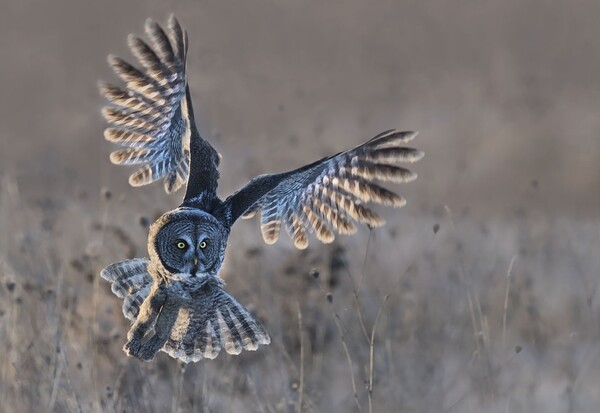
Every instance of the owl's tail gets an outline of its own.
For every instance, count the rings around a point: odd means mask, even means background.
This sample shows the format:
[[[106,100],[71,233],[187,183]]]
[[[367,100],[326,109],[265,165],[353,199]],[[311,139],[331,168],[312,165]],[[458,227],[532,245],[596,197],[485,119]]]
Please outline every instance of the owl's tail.
[[[239,355],[243,350],[254,351],[261,345],[266,345],[270,344],[270,338],[262,325],[234,298],[224,290],[216,283],[208,283],[195,293],[193,307],[180,312],[168,340],[162,350],[166,352],[171,356],[187,363],[191,361],[195,362],[205,358],[212,359],[217,357],[223,347],[228,354]]]
[[[124,299],[122,311],[125,317],[132,321],[137,317],[142,303],[149,294],[153,281],[147,269],[149,261],[146,257],[122,261],[112,264],[103,269],[100,274],[102,278],[110,282],[112,292],[120,298]]]

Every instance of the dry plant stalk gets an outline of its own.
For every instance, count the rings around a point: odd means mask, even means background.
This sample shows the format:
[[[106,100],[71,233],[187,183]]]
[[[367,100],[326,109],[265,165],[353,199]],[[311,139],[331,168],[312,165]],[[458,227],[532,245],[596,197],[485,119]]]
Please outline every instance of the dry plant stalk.
[[[304,389],[304,346],[303,337],[302,314],[299,302],[297,303],[298,325],[299,336],[300,346],[300,371],[299,388],[298,390],[299,394],[299,398],[297,408],[298,413],[302,412],[303,397]]]

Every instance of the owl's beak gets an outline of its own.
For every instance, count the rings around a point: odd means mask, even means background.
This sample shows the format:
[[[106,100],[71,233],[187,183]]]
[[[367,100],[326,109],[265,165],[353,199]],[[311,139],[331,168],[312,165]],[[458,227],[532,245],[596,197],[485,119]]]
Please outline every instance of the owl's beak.
[[[198,258],[196,257],[194,257],[194,267],[197,267],[198,265]]]

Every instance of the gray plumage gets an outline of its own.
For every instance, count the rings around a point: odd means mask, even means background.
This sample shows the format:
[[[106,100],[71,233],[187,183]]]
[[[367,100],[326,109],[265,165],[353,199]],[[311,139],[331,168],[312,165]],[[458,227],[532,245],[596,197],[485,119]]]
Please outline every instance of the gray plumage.
[[[164,186],[167,193],[175,191],[186,182],[189,171],[189,140],[190,128],[185,97],[187,84],[185,71],[187,47],[187,36],[175,18],[169,18],[168,29],[168,36],[158,24],[149,19],[146,23],[146,32],[151,41],[153,49],[137,36],[130,35],[128,41],[130,48],[145,69],[144,73],[116,56],[109,56],[108,63],[125,84],[126,89],[101,82],[99,86],[101,93],[115,105],[103,108],[102,113],[106,120],[116,126],[105,129],[105,138],[127,148],[111,152],[110,158],[113,163],[128,165],[140,164],[144,165],[130,176],[129,183],[133,186],[140,186],[164,178]]]
[[[129,46],[143,67],[142,71],[116,57],[109,57],[109,64],[125,84],[124,88],[102,83],[99,90],[112,103],[101,112],[112,126],[106,129],[104,138],[125,148],[112,153],[110,159],[114,164],[143,165],[128,179],[131,185],[140,186],[163,178],[165,191],[171,194],[186,183],[186,192],[181,206],[166,213],[151,226],[148,238],[149,259],[134,259],[110,265],[100,275],[112,283],[112,291],[123,300],[123,314],[133,322],[124,348],[127,353],[143,360],[151,360],[159,350],[186,362],[216,357],[222,347],[230,354],[238,354],[243,350],[254,350],[271,341],[262,325],[251,316],[248,311],[223,289],[224,284],[219,276],[231,227],[239,217],[248,218],[260,212],[260,227],[264,241],[269,244],[276,242],[283,226],[299,249],[307,248],[311,232],[323,243],[333,242],[336,233],[351,234],[356,231],[355,223],[362,223],[372,228],[384,225],[384,220],[366,205],[372,203],[400,207],[406,203],[404,198],[372,181],[411,182],[417,175],[399,164],[416,162],[424,156],[422,151],[404,146],[416,136],[416,132],[386,131],[357,147],[288,172],[258,176],[223,201],[216,194],[220,156],[214,148],[200,136],[195,124],[190,92],[186,76],[187,34],[172,15],[165,30],[149,19],[145,25],[150,45],[134,35],[129,37]]]
[[[185,362],[195,362],[204,358],[215,359],[223,347],[228,354],[238,355],[243,349],[254,351],[260,345],[270,344],[270,338],[260,323],[255,320],[244,307],[223,289],[223,282],[217,277],[205,277],[189,282],[182,280],[172,280],[166,283],[153,282],[149,268],[150,260],[136,259],[113,264],[102,271],[101,277],[113,282],[113,292],[125,300],[123,306],[123,313],[133,324],[128,334],[128,341],[124,348],[127,354],[135,356],[145,361],[152,360],[155,354],[161,350]],[[155,333],[144,343],[143,339],[152,328]]]

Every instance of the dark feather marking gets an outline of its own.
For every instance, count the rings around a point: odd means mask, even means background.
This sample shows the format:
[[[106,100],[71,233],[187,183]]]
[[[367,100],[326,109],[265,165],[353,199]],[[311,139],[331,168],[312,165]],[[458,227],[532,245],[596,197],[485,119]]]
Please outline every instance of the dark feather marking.
[[[162,61],[164,61],[168,69],[175,73],[179,70],[179,68],[175,59],[174,52],[168,37],[163,30],[157,23],[150,19],[147,19],[145,27],[147,35],[151,40],[155,50],[160,57]]]
[[[241,345],[241,337],[240,333],[236,327],[229,313],[229,303],[226,304],[219,307],[221,311],[221,315],[225,321],[229,330],[233,344],[235,344],[236,348]]]
[[[246,336],[249,339],[253,346],[258,345],[258,339],[252,327],[248,321],[247,316],[238,306],[232,306],[230,309],[234,315],[240,323],[243,328],[243,332],[242,336]],[[245,349],[248,345],[243,345]]]
[[[185,63],[186,57],[185,42],[184,37],[181,26],[178,21],[172,13],[169,18],[167,23],[169,31],[168,34],[175,53],[179,60]]]

